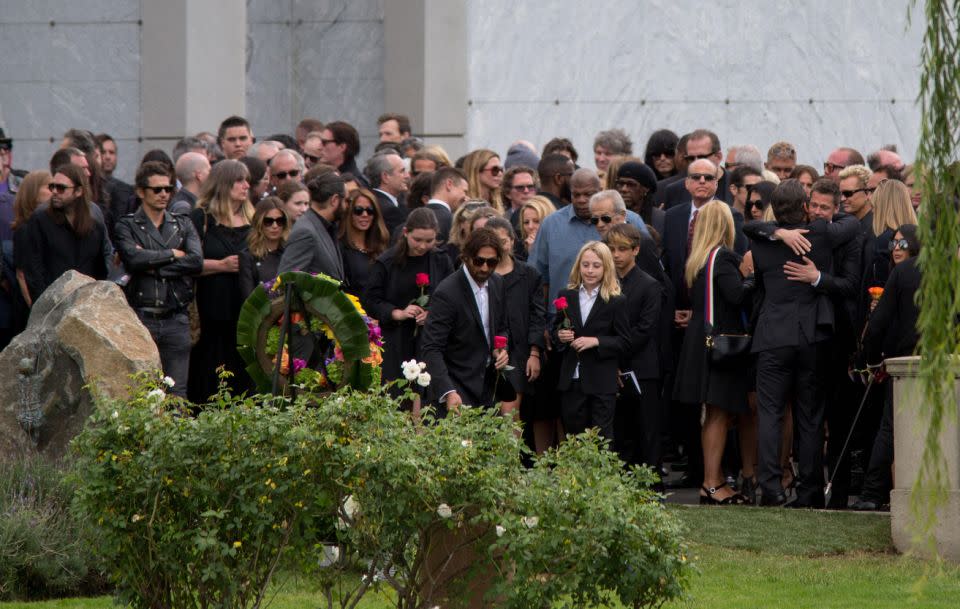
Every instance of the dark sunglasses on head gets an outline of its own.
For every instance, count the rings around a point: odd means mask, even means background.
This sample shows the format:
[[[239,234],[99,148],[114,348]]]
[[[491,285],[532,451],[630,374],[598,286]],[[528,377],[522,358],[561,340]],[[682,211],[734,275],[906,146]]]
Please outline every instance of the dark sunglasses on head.
[[[475,267],[485,267],[495,268],[499,262],[499,258],[495,257],[487,258],[478,256],[472,257],[472,262]]]
[[[841,194],[846,198],[849,198],[860,192],[866,192],[869,190],[866,188],[860,188],[853,190],[841,190]]]
[[[909,242],[905,239],[894,239],[889,242],[888,247],[891,252],[898,249],[903,250],[909,250]]]
[[[484,172],[488,172],[493,176],[497,176],[503,173],[503,168],[499,166],[495,166],[488,169],[481,170]]]
[[[171,185],[167,186],[148,186],[143,189],[148,190],[152,192],[156,195],[163,193],[171,194],[175,191],[175,187]]]
[[[264,217],[263,222],[263,226],[267,227],[276,225],[282,227],[286,226],[287,222],[286,217]]]
[[[63,184],[55,183],[48,184],[48,188],[51,192],[64,193],[68,189],[76,188],[74,187],[76,186]]]
[[[701,181],[712,182],[717,180],[716,175],[697,173],[688,175],[688,179],[697,182]]]
[[[611,223],[613,219],[610,215],[602,215],[600,216],[592,216],[590,219],[590,223],[594,225],[598,225],[601,221],[605,224]]]
[[[353,207],[352,210],[353,215],[357,216],[368,215],[373,216],[374,212],[373,208],[369,207]]]
[[[294,178],[298,176],[300,172],[299,169],[294,169],[289,171],[282,171],[274,173],[273,176],[281,180],[285,180],[288,176]]]
[[[305,158],[304,159],[312,163],[316,163],[320,161],[320,157],[312,155],[313,154],[304,153],[301,155]]]

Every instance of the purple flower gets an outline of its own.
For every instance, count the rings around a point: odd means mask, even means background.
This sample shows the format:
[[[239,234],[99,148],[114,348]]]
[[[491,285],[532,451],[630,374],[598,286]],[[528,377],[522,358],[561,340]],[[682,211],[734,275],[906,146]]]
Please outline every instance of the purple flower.
[[[307,364],[305,360],[298,358],[293,358],[293,370],[294,374],[305,368]]]

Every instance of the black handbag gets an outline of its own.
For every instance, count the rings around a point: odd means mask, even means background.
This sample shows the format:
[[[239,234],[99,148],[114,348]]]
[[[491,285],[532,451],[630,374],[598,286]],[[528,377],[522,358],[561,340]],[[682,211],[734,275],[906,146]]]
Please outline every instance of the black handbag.
[[[708,258],[706,270],[705,325],[706,335],[705,344],[709,357],[709,361],[713,364],[726,364],[741,357],[749,352],[752,338],[750,334],[726,334],[714,332],[714,263],[720,249],[719,246],[711,252]]]

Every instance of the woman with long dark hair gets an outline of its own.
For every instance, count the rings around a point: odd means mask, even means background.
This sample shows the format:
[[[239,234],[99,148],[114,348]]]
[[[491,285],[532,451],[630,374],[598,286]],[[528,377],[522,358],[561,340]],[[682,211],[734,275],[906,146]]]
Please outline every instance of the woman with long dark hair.
[[[434,212],[426,207],[410,211],[397,244],[385,251],[375,262],[369,276],[364,301],[367,312],[379,322],[384,338],[382,377],[384,382],[402,378],[401,363],[417,357],[419,338],[429,310],[429,303],[422,306],[414,302],[422,296],[429,297],[439,282],[453,271],[449,256],[435,248],[439,226]]]
[[[249,174],[245,165],[238,160],[225,160],[214,165],[200,195],[197,208],[190,215],[201,239],[204,258],[203,269],[196,282],[196,299],[200,325],[200,336],[191,353],[188,386],[188,396],[192,402],[202,403],[218,390],[217,368],[222,366],[233,375],[227,381],[232,390],[239,393],[252,385],[236,346],[237,322],[244,297],[241,293],[239,279],[239,254],[247,248],[247,238],[255,210],[249,198]]]
[[[241,296],[245,299],[260,284],[276,277],[285,242],[290,232],[290,223],[284,209],[283,202],[277,197],[270,196],[262,200],[256,205],[250,231],[247,238],[248,249],[239,254],[239,275]]]
[[[369,190],[361,187],[349,194],[346,198],[345,214],[340,220],[338,236],[343,257],[345,277],[348,291],[359,296],[364,293],[374,261],[382,254],[389,244],[389,237],[376,196]]]

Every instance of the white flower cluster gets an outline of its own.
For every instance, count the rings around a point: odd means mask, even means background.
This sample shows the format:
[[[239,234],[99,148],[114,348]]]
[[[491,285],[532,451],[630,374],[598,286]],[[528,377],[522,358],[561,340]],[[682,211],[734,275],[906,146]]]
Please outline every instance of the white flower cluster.
[[[431,378],[430,374],[426,372],[426,363],[417,361],[414,359],[402,362],[401,366],[404,377],[410,382],[415,382],[422,387],[426,387],[430,384]]]

